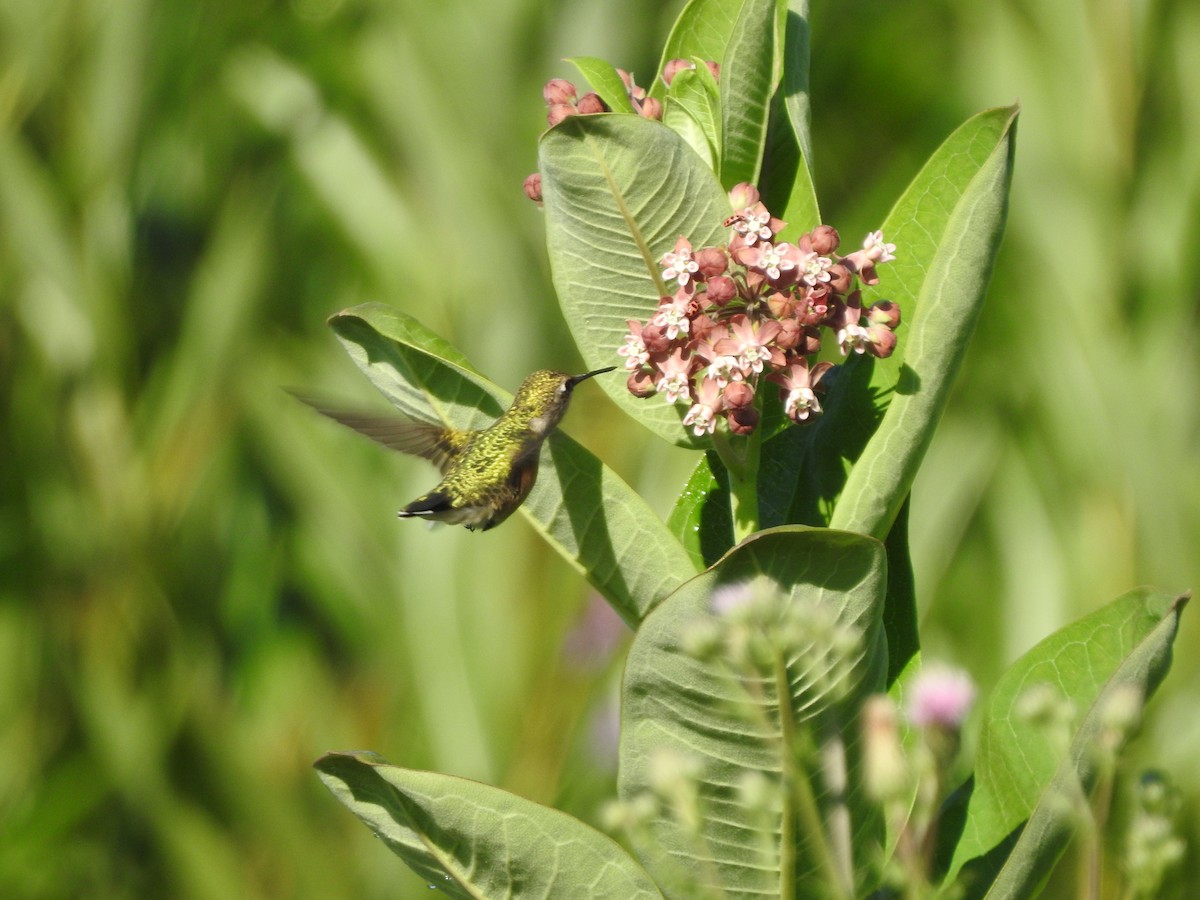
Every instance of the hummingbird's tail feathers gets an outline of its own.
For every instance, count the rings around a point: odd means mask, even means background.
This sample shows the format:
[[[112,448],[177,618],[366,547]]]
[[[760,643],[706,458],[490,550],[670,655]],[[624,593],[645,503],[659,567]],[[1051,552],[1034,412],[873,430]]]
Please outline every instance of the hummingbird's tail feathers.
[[[320,400],[296,391],[288,392],[318,412],[390,449],[430,460],[444,474],[467,442],[470,433],[432,424],[415,422],[396,416],[385,416],[348,411],[331,406]]]

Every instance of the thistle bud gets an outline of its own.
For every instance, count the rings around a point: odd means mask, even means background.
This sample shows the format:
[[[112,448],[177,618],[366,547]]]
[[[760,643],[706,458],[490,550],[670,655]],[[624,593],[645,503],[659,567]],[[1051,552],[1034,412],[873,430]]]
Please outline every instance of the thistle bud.
[[[543,97],[547,106],[564,105],[572,105],[577,93],[574,85],[565,79],[555,78],[547,82],[543,89]]]

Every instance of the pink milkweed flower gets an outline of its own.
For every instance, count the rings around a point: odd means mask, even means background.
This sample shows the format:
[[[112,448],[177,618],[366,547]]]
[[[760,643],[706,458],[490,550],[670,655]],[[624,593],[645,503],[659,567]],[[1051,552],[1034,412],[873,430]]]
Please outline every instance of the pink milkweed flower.
[[[692,247],[687,238],[681,235],[677,240],[674,250],[664,254],[660,261],[660,265],[664,266],[663,278],[669,281],[674,279],[680,287],[685,287],[694,273],[698,272],[699,264],[692,256]]]
[[[830,269],[833,264],[831,259],[821,256],[814,252],[802,254],[798,269],[800,282],[813,287],[822,282],[829,282],[831,278]]]
[[[655,384],[656,390],[663,393],[668,404],[673,404],[682,399],[690,399],[691,389],[692,359],[689,351],[683,348],[676,348],[672,353],[663,359],[655,362],[659,377]]]
[[[623,346],[617,349],[617,354],[626,357],[625,368],[632,371],[637,370],[648,364],[650,355],[642,336],[643,328],[642,324],[636,320],[628,320],[630,332],[625,336]]]
[[[661,298],[657,313],[651,320],[651,324],[662,329],[668,339],[673,340],[680,334],[689,335],[691,326],[689,314],[693,311],[694,292],[685,287],[681,287],[672,297],[665,297]]]
[[[780,371],[766,376],[772,381],[780,385],[785,414],[794,421],[798,423],[820,414],[821,408],[814,389],[822,377],[833,365],[828,362],[820,362],[810,369],[806,359],[802,358],[789,364]]]
[[[735,258],[744,265],[763,274],[770,282],[777,282],[797,271],[800,263],[800,254],[797,248],[786,242],[775,244],[761,242],[752,247],[745,247],[735,251]]]
[[[769,362],[773,366],[782,366],[786,360],[782,351],[771,343],[781,330],[781,324],[775,320],[767,320],[756,326],[745,314],[736,314],[729,319],[730,336],[719,340],[713,348],[719,354],[737,357],[744,376],[763,373],[764,365]]]
[[[894,254],[897,245],[884,241],[882,231],[877,230],[867,235],[861,249],[841,258],[841,264],[858,274],[863,284],[868,285],[877,284],[879,280],[875,269],[877,265],[892,261],[896,258]]]
[[[700,382],[695,401],[688,411],[683,420],[683,426],[692,426],[694,435],[698,437],[714,432],[718,415],[722,410],[723,401],[721,395],[721,388],[714,379],[705,378]]]

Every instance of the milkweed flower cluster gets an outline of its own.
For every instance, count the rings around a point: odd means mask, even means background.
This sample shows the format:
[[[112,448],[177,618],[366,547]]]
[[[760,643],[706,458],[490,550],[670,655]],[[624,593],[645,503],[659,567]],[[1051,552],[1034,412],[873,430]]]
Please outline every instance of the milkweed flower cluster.
[[[893,353],[901,313],[896,303],[884,299],[864,309],[858,285],[878,284],[877,266],[894,259],[895,248],[878,230],[868,235],[860,249],[839,257],[840,237],[834,228],[822,224],[793,243],[776,240],[785,223],[770,214],[753,185],[739,184],[729,193],[735,212],[725,221],[730,239],[724,246],[695,248],[684,235],[660,260],[663,280],[674,293],[663,297],[647,322],[631,320],[622,346],[616,352],[625,359],[629,391],[640,398],[661,394],[669,404],[687,404],[683,422],[697,436],[713,433],[722,418],[734,434],[748,434],[756,428],[760,414],[754,399],[764,380],[777,384],[785,414],[796,423],[809,422],[821,413],[818,391],[831,363],[813,361],[822,347],[823,329],[832,331],[842,355],[867,353],[883,359]]]

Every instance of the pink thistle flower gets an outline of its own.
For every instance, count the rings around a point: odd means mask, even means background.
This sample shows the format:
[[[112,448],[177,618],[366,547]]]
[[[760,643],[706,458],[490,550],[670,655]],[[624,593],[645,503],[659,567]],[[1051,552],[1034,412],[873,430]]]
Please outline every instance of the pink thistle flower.
[[[931,664],[924,667],[911,683],[908,693],[906,712],[909,723],[921,728],[936,727],[949,730],[958,730],[972,707],[976,694],[976,689],[969,675],[963,670],[940,664]]]
[[[786,361],[783,352],[770,344],[781,330],[780,322],[773,320],[764,321],[756,329],[754,324],[744,313],[730,317],[729,324],[731,335],[716,342],[714,349],[718,354],[737,357],[744,375],[761,374],[767,362],[774,366],[781,366]]]
[[[714,432],[717,421],[717,417],[722,408],[721,388],[714,379],[704,378],[700,383],[694,403],[688,411],[683,420],[683,426],[692,426],[694,435],[698,437]]]
[[[677,348],[668,357],[654,362],[659,376],[655,384],[656,390],[664,394],[668,404],[674,404],[681,399],[690,399],[691,393],[692,360],[690,352],[683,348]]]
[[[686,287],[693,274],[699,270],[699,263],[693,258],[691,245],[687,238],[681,235],[677,240],[674,250],[664,254],[660,261],[660,265],[664,266],[663,278],[669,280],[675,279],[680,287]]]

